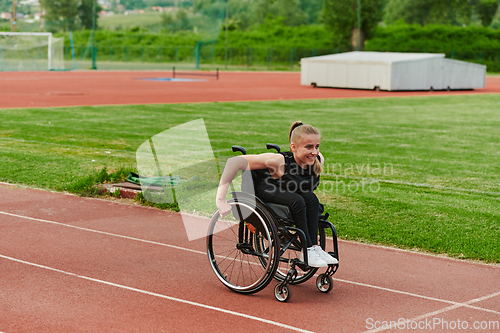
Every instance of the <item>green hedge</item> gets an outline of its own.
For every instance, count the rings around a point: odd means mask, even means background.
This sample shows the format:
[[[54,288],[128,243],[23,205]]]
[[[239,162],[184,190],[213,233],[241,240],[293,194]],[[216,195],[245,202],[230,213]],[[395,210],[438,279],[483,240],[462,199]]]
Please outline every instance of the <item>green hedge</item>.
[[[228,31],[228,64],[236,66],[244,66],[249,68],[255,66],[263,66],[269,69],[278,67],[283,69],[292,68],[297,68],[300,58],[346,51],[331,48],[332,35],[322,25],[315,25],[292,27],[285,26],[277,19],[268,21],[258,29],[249,31]],[[194,62],[197,42],[203,41],[203,36],[192,32],[152,32],[136,29],[125,31],[95,30],[95,42],[98,60],[130,62],[136,61],[147,62]],[[202,64],[225,64],[225,33],[223,29],[215,43],[208,41],[202,44],[200,51],[200,59]],[[91,53],[87,48],[91,31],[73,31],[76,59],[90,59]],[[65,56],[67,60],[71,59],[70,42],[69,33],[65,33]]]
[[[469,52],[500,50],[500,30],[495,30],[484,27],[464,27],[440,25],[428,25],[424,27],[417,25],[408,25],[404,24],[384,27],[377,27],[374,38],[366,42],[366,50],[373,50],[380,49],[406,51],[417,50],[426,50],[429,52],[438,52],[446,50],[453,50],[457,52]]]
[[[143,30],[131,29],[133,30],[123,31],[97,30],[95,32],[95,42],[96,46],[135,46],[148,46],[152,45],[159,46],[188,46],[195,47],[198,41],[202,40],[202,36],[191,32],[164,33],[144,31]],[[74,45],[85,45],[88,43],[91,31],[89,30],[84,30],[82,31],[74,31],[73,33]],[[69,33],[64,33],[65,38],[64,42],[65,46],[70,46],[70,42]],[[59,36],[62,34],[58,34],[55,36]]]
[[[237,48],[256,47],[277,47],[281,46],[291,48],[289,47],[308,49],[327,49],[332,48],[332,33],[326,30],[324,26],[319,25],[315,25],[291,27],[277,24],[265,24],[256,30],[244,31],[229,31],[228,35],[229,47]],[[225,31],[222,29],[218,41],[218,45],[224,45],[225,41]]]
[[[500,30],[496,30],[484,27],[464,27],[440,25],[429,25],[425,26],[400,24],[386,27],[378,27],[374,37],[365,43],[365,50],[372,51],[413,52],[445,53],[447,57],[462,60],[479,63],[487,65],[487,70],[491,72],[500,72]]]
[[[279,24],[265,24],[256,30],[246,31],[229,31],[228,35],[229,47],[237,48],[256,47],[265,47],[269,46],[276,47],[282,46],[309,49],[324,49],[332,47],[332,35],[322,25],[315,25],[292,27],[286,26]],[[134,29],[125,31],[95,30],[95,44],[103,43],[108,46],[112,45],[133,46],[146,46],[150,45],[165,46],[196,46],[198,41],[204,41],[203,36],[192,32],[186,31],[172,33],[168,32],[151,32],[143,30]],[[73,32],[74,44],[81,45],[87,43],[90,35],[90,30]],[[222,30],[217,41],[218,45],[225,46],[225,31]],[[65,45],[70,46],[69,33],[65,33]]]
[[[463,27],[439,25],[430,25],[424,26],[402,24],[377,28],[374,38],[367,41],[365,47],[367,51],[416,52],[444,53],[450,58],[485,64],[489,72],[500,72],[500,31],[482,27]],[[273,21],[262,25],[259,29],[248,31],[229,31],[228,57],[231,64],[248,66],[257,65],[266,65],[271,68],[273,63],[292,67],[298,64],[298,60],[302,57],[349,51],[331,48],[332,35],[322,26],[316,25],[289,27]],[[96,30],[95,35],[95,44],[99,51],[100,58],[104,57],[111,61],[193,61],[196,44],[204,37],[192,32],[162,33],[134,29],[127,31]],[[200,56],[202,63],[224,63],[225,47],[225,31],[222,30],[216,43],[203,45]],[[90,31],[75,31],[73,35],[77,56],[82,56],[89,39]],[[69,34],[66,34],[65,44],[67,51],[70,44]]]

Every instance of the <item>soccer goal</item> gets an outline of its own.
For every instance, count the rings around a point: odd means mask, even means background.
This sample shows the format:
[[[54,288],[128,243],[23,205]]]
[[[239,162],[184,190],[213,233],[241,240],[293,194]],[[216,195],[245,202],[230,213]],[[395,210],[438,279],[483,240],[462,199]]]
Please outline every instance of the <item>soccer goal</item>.
[[[0,32],[0,71],[29,71],[52,70],[64,70],[64,55],[63,51],[64,43],[64,37],[56,38],[50,33],[18,32]]]

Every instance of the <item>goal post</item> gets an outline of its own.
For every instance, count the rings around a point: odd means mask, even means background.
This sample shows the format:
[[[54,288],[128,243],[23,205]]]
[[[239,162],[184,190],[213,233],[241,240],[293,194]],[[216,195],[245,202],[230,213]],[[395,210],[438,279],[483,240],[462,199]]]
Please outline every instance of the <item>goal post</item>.
[[[64,70],[64,37],[56,38],[50,33],[20,32],[0,32],[0,71],[28,71],[51,70]]]

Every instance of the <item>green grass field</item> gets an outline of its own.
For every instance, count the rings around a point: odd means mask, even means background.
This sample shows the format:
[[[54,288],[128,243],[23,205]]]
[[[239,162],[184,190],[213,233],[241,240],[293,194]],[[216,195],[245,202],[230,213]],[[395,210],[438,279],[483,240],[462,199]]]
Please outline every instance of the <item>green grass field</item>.
[[[145,140],[169,128],[195,119],[204,118],[213,149],[223,155],[234,155],[230,150],[231,145],[238,144],[249,148],[250,153],[264,152],[266,143],[271,142],[286,146],[289,124],[298,119],[317,126],[323,134],[321,149],[327,162],[318,193],[328,210],[341,238],[446,254],[459,258],[477,259],[487,262],[500,262],[500,135],[500,95],[464,96],[361,99],[189,104],[13,109],[3,109],[1,114],[0,135],[0,181],[49,189],[79,191],[94,181],[107,179],[97,175],[106,167],[108,172],[119,171],[114,177],[135,169],[135,151]]]

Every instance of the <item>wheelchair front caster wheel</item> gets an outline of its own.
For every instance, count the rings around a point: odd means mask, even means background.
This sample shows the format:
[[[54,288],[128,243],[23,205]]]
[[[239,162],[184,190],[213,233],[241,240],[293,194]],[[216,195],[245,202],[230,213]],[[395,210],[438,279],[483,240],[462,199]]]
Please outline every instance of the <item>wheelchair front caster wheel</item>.
[[[316,285],[319,291],[325,293],[327,293],[331,291],[333,287],[333,282],[330,276],[326,274],[321,274],[317,277],[316,281]]]
[[[277,283],[274,289],[274,293],[277,300],[281,302],[286,302],[290,299],[291,295],[291,293],[290,289],[288,285],[284,283]]]

